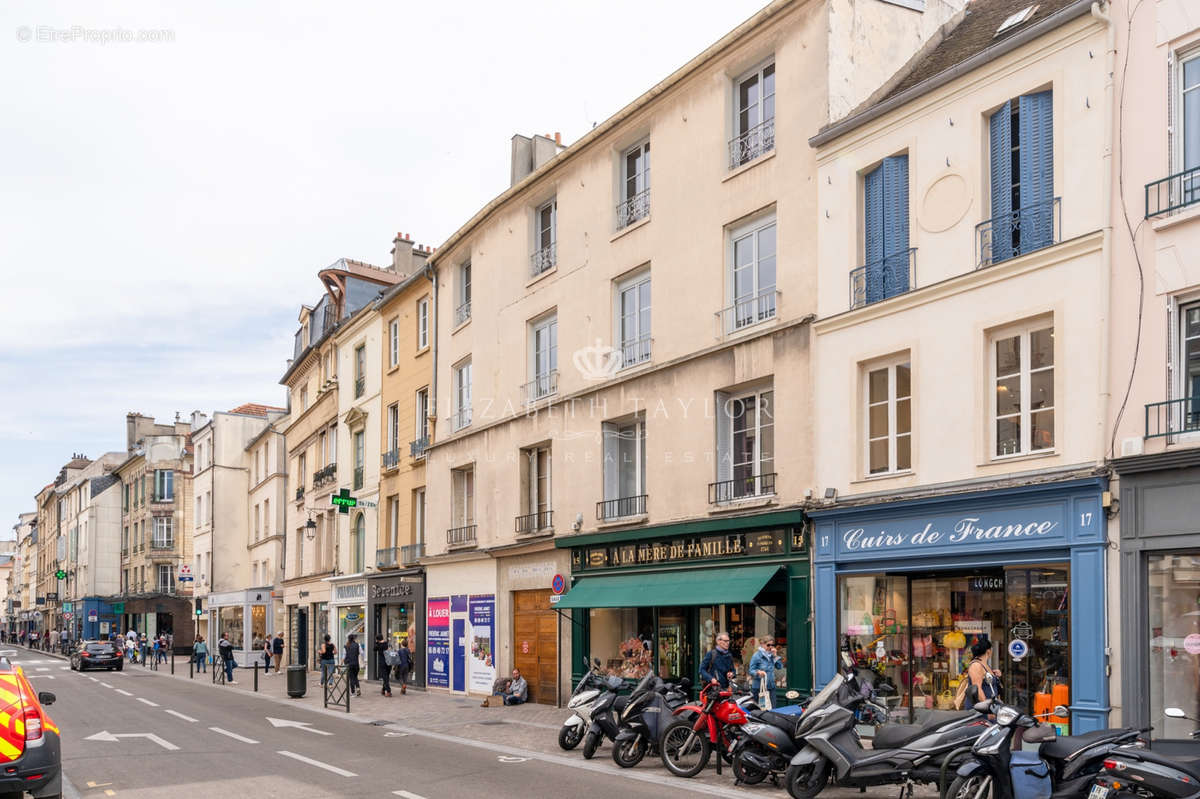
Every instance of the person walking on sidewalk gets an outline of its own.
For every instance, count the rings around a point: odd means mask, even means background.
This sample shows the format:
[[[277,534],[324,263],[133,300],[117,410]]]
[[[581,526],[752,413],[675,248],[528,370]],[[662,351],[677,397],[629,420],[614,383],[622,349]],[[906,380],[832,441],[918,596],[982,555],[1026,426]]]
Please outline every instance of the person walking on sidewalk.
[[[281,663],[284,647],[284,640],[281,634],[277,631],[271,641],[271,650],[276,675],[280,672]]]
[[[61,631],[60,638],[61,653],[66,656],[69,652],[69,631],[65,629]]]
[[[233,652],[233,647],[226,634],[222,634],[218,643],[218,651],[223,661],[226,680],[226,684],[237,684],[233,679],[233,670],[236,665]]]
[[[349,634],[344,649],[343,663],[347,666],[348,688],[355,696],[361,697],[361,691],[358,678],[360,667],[360,647],[356,640],[356,634]]]
[[[401,640],[400,645],[397,651],[396,668],[396,676],[399,681],[402,695],[406,694],[406,685],[411,671],[413,667],[413,661],[411,652],[408,647],[408,639],[406,638]]]
[[[327,683],[335,668],[336,664],[336,648],[331,642],[331,638],[329,634],[325,634],[321,648],[318,654],[318,658],[321,671],[321,679],[320,684],[323,686]]]
[[[207,645],[204,640],[203,636],[197,636],[193,646],[193,658],[195,662],[197,672],[202,673],[206,673],[207,657]]]
[[[380,632],[376,634],[373,648],[376,658],[376,667],[382,682],[381,694],[386,697],[391,697],[390,676],[390,670],[395,663],[396,654],[390,649],[390,644]]]
[[[271,662],[271,635],[265,635],[260,649],[262,656],[265,674],[269,674]]]
[[[162,663],[167,662],[168,641],[167,636],[164,634],[159,636],[156,657],[157,662]]]

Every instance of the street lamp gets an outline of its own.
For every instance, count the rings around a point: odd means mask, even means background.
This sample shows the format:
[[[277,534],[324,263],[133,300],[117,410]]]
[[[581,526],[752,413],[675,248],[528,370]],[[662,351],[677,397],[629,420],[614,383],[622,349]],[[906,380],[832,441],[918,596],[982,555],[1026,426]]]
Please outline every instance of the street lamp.
[[[305,528],[305,534],[309,541],[315,540],[317,525],[315,521],[310,517],[304,526]]]

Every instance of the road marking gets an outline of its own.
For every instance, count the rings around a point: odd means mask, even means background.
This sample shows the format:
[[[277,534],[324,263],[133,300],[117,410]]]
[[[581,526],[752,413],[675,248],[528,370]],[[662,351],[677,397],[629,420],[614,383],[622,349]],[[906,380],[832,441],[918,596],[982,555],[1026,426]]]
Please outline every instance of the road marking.
[[[91,681],[99,683],[100,682],[98,678],[93,677],[89,676],[88,679],[93,680]]]
[[[104,687],[112,689],[114,687],[110,684],[103,682],[99,683]]]
[[[109,797],[117,795],[115,791],[111,789],[105,789],[105,795]]]
[[[244,743],[253,744],[258,744],[259,741],[239,735],[230,731],[215,726],[213,727],[209,727],[210,730],[217,733],[234,739]]]
[[[277,754],[294,759],[339,775],[345,777],[355,777],[359,775],[352,772],[291,752],[284,750],[278,750]]]
[[[393,791],[393,795],[403,797],[406,799],[425,799],[425,797],[403,790],[396,790],[398,791]]]
[[[93,781],[88,781],[86,784],[88,788],[98,788],[112,785],[112,783],[97,783]]]
[[[159,707],[159,704],[144,698],[138,697],[136,700],[150,706],[155,707]]]
[[[509,756],[501,755],[496,757],[500,763],[519,763],[528,761],[530,758],[523,757]]]
[[[188,722],[192,722],[193,723],[197,722],[197,719],[186,715],[171,709],[167,709],[163,712],[170,714]]]
[[[48,667],[38,667],[37,666],[36,671],[41,672],[46,672],[52,670]]]
[[[70,666],[60,666],[58,670],[63,671],[70,670]]]
[[[387,732],[384,737],[408,737],[411,733],[397,732]]]
[[[140,733],[114,734],[104,730],[100,732],[82,739],[107,742],[116,742],[123,738],[145,738],[161,746],[165,749],[172,751],[179,750],[179,747],[152,733]]]
[[[36,678],[53,680],[55,677],[51,675],[37,674],[29,675],[27,676],[31,679]]]
[[[134,695],[133,694],[129,692],[122,689],[115,689],[116,692],[125,696],[131,697]]]
[[[281,719],[270,717],[265,718],[272,726],[277,728],[282,727],[298,728],[311,733],[328,736],[332,735],[332,733],[313,728],[311,727],[309,722],[304,722]]]

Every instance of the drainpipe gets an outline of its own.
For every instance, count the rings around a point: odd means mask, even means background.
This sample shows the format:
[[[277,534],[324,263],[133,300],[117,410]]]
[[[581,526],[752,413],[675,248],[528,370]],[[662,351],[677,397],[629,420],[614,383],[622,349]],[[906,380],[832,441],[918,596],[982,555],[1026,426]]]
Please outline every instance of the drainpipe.
[[[1106,26],[1104,124],[1102,162],[1102,264],[1100,276],[1100,318],[1099,389],[1100,410],[1098,428],[1098,446],[1096,454],[1096,466],[1102,469],[1105,465],[1109,438],[1106,434],[1111,402],[1110,370],[1111,348],[1111,307],[1113,248],[1112,244],[1113,140],[1115,49],[1115,28],[1109,14],[1101,8],[1109,3],[1098,0],[1090,5],[1091,16]]]

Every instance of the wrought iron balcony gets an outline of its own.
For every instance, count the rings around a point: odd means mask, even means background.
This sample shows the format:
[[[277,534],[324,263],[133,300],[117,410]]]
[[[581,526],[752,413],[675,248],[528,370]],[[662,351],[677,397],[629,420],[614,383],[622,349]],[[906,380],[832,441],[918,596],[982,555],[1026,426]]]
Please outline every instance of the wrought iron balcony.
[[[447,546],[452,547],[474,545],[476,541],[477,525],[473,524],[464,526],[447,529]]]
[[[639,495],[608,500],[598,502],[596,510],[597,519],[603,521],[643,515],[646,511],[648,495]]]
[[[460,304],[455,308],[454,319],[455,326],[461,325],[471,318],[471,301],[469,300]]]
[[[462,408],[453,414],[452,421],[453,427],[455,431],[461,430],[471,424],[472,418],[472,410],[469,408]]]
[[[305,493],[305,489],[303,485],[297,487],[295,494],[295,500],[300,502],[303,498]]]
[[[385,470],[390,470],[398,468],[400,457],[400,453],[398,447],[396,447],[382,454],[382,468]]]
[[[556,264],[556,242],[551,242],[550,244],[538,250],[531,255],[531,277],[535,277],[553,268]]]
[[[395,547],[377,549],[376,554],[376,567],[380,569],[395,568],[399,567],[399,548]]]
[[[364,483],[364,467],[360,466],[354,469],[353,478],[353,489],[357,490],[362,488]]]
[[[174,496],[163,496],[153,492],[149,498],[150,502],[154,504],[174,503]]]
[[[650,215],[650,189],[648,188],[627,198],[616,206],[616,226],[618,230],[622,229]]]
[[[850,273],[850,307],[854,309],[905,293],[915,288],[916,248],[890,254],[879,260],[854,269]]]
[[[424,543],[401,546],[400,559],[402,566],[410,566],[416,564],[419,559],[424,556]]]
[[[1166,215],[1200,202],[1200,167],[1196,167],[1147,184],[1145,188],[1145,218],[1149,219],[1153,217]]]
[[[548,510],[515,517],[515,532],[518,534],[527,534],[552,529],[553,525],[553,510]]]
[[[335,462],[327,465],[313,474],[313,483],[314,489],[337,481],[337,467]]]
[[[157,585],[155,593],[167,595],[174,595],[176,592],[176,586],[173,584],[162,583]]]
[[[760,291],[756,294],[737,300],[734,304],[715,313],[718,338],[775,318],[777,314],[780,292],[773,286]]]
[[[174,550],[174,538],[169,539],[156,539],[152,540],[150,546],[151,550]]]
[[[733,169],[751,161],[774,149],[774,117],[752,127],[729,142],[729,151],[730,157],[729,168]]]
[[[557,393],[557,384],[558,370],[551,370],[550,372],[536,376],[534,380],[524,384],[523,388],[527,403],[531,403]]]
[[[356,399],[362,397],[365,392],[365,376],[361,376],[355,379],[354,395]]]
[[[776,473],[768,473],[755,476],[749,476],[711,483],[708,485],[709,503],[718,505],[743,500],[775,495]]]
[[[982,268],[1056,244],[1061,240],[1061,197],[1033,204],[993,218],[977,225],[977,243],[978,249],[977,268]]]
[[[629,368],[636,365],[647,362],[651,359],[652,345],[652,340],[648,335],[638,339],[622,342],[621,347],[621,369]]]
[[[427,435],[410,442],[410,456],[414,459],[424,458],[426,451],[429,446],[429,437]]]
[[[1186,397],[1177,399],[1146,404],[1145,409],[1145,438],[1153,438],[1200,432],[1200,397]]]

